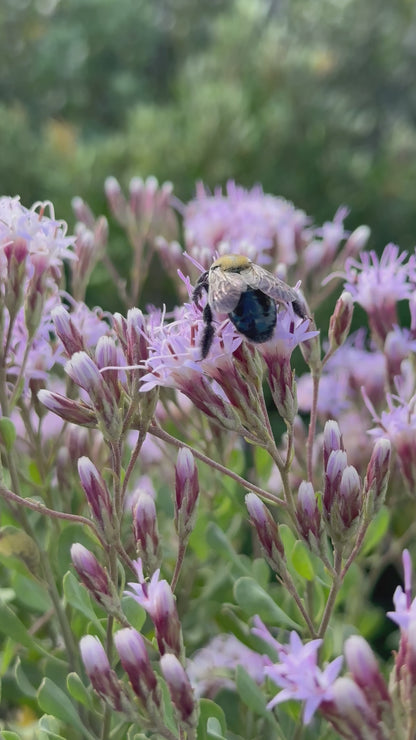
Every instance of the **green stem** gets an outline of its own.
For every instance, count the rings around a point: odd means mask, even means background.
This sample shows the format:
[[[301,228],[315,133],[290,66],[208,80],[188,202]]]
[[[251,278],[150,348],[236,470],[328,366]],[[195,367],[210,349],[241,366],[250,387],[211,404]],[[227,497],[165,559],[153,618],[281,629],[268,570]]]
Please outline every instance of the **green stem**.
[[[317,417],[317,408],[320,377],[320,371],[318,375],[314,372],[312,373],[313,381],[313,394],[307,442],[307,470],[308,480],[313,484],[313,445],[315,437]]]
[[[154,425],[150,425],[148,431],[149,433],[178,448],[185,447],[190,450],[195,457],[203,462],[207,465],[215,469],[234,480],[248,490],[256,493],[262,498],[275,505],[281,506],[283,508],[287,508],[287,503],[282,499],[266,491],[240,476],[193,447],[174,437],[160,427]]]
[[[336,598],[343,581],[342,560],[341,550],[335,550],[334,563],[334,574],[331,587],[318,632],[318,637],[323,638],[327,629],[334,606]]]

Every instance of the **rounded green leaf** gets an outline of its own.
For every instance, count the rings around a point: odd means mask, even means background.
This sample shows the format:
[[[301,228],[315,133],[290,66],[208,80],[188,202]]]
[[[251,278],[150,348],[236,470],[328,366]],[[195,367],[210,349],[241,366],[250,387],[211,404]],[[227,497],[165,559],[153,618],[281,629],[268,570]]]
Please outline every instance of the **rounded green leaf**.
[[[234,594],[236,601],[245,612],[249,616],[259,615],[261,619],[267,623],[293,629],[301,629],[300,625],[296,622],[284,612],[254,579],[247,577],[242,577],[234,584]]]
[[[309,581],[313,580],[315,576],[315,572],[313,566],[309,553],[305,544],[298,540],[296,542],[291,555],[291,560],[294,568],[299,575]]]

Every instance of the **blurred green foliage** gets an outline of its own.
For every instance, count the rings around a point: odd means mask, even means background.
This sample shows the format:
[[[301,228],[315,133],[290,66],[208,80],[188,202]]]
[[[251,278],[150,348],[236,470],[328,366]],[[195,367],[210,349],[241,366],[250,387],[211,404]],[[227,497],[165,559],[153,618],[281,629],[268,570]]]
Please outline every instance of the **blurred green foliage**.
[[[411,0],[387,4],[382,0],[322,0],[318,4],[302,0],[178,0],[3,0],[0,10],[0,133],[1,141],[0,176],[5,194],[20,194],[26,206],[38,199],[51,198],[58,214],[72,222],[70,198],[79,193],[98,212],[105,209],[102,185],[106,176],[113,173],[124,185],[131,176],[155,174],[160,180],[172,179],[177,195],[184,200],[192,196],[195,180],[202,179],[210,188],[231,178],[248,187],[260,181],[267,191],[288,197],[319,221],[332,216],[339,204],[348,204],[352,211],[348,224],[352,228],[362,222],[370,224],[376,249],[392,239],[406,249],[413,246],[416,223],[413,188],[416,177],[416,86],[416,8]]]

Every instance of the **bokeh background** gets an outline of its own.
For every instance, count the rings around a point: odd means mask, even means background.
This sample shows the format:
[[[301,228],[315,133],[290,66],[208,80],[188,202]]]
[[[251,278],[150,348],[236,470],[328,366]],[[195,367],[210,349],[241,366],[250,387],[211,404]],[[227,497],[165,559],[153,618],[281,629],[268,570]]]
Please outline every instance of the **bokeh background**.
[[[391,239],[404,248],[413,248],[416,231],[415,185],[416,179],[416,12],[414,0],[319,0],[152,0],[2,0],[0,7],[0,180],[3,193],[20,195],[25,206],[39,199],[53,199],[57,215],[73,223],[70,201],[76,193],[88,201],[96,212],[107,212],[102,183],[112,173],[125,186],[133,175],[155,175],[160,181],[171,180],[180,199],[190,199],[200,178],[211,188],[232,178],[248,188],[259,181],[268,192],[289,198],[320,222],[331,217],[341,203],[352,209],[346,226],[368,223],[372,230],[372,247],[379,250]]]

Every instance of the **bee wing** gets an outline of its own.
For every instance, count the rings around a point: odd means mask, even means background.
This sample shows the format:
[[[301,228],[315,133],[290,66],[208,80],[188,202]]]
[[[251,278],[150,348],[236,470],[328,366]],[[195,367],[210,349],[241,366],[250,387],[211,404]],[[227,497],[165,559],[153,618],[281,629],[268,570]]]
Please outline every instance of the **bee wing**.
[[[238,303],[242,292],[246,292],[247,284],[239,273],[229,272],[227,273],[220,269],[215,269],[210,272],[209,281],[209,303],[214,310],[220,313],[229,313],[234,310]]]
[[[291,303],[295,301],[299,301],[299,296],[296,291],[283,281],[258,265],[252,264],[244,273],[244,278],[245,282],[250,288],[257,289],[261,291],[274,300],[278,302],[287,302]]]

